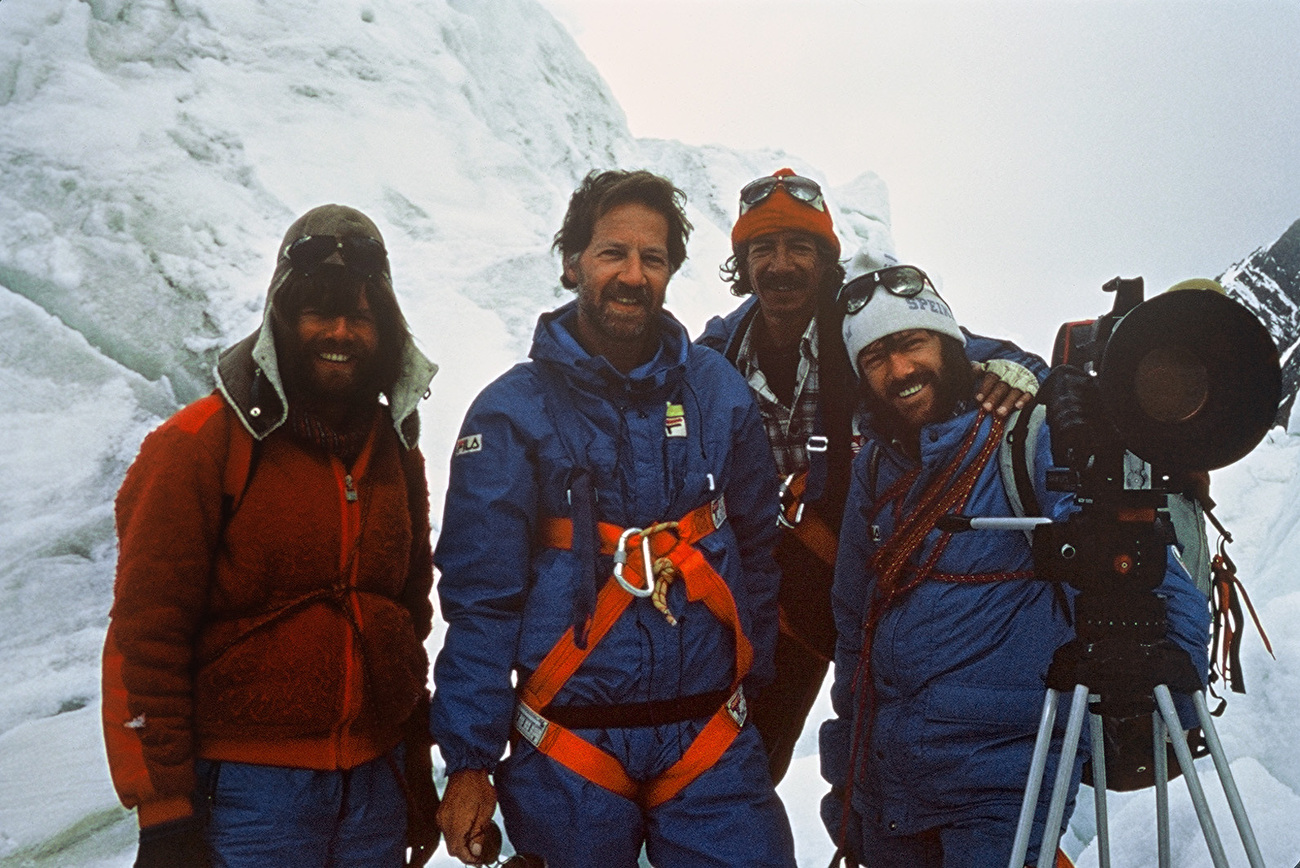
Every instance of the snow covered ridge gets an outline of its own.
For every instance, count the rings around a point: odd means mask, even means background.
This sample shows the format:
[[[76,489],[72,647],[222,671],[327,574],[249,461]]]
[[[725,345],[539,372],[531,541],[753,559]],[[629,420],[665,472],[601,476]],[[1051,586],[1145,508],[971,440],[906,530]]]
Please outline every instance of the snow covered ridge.
[[[607,87],[560,26],[533,0],[280,0],[1,0],[0,15],[0,475],[0,652],[0,865],[129,865],[134,832],[110,790],[98,731],[99,657],[111,596],[114,557],[112,498],[144,434],[186,402],[210,390],[214,354],[256,327],[281,232],[305,209],[331,200],[362,208],[381,225],[391,253],[396,289],[414,332],[443,368],[423,409],[423,439],[437,506],[456,429],[472,396],[524,354],[537,313],[565,299],[549,244],[574,185],[591,167],[646,167],[671,177],[688,193],[694,232],[687,263],[669,288],[669,306],[697,334],[706,317],[735,305],[716,271],[727,255],[738,190],[746,182],[786,164],[817,178],[816,169],[780,152],[747,152],[634,139]],[[1256,816],[1270,865],[1300,860],[1300,829],[1282,819],[1300,817],[1300,763],[1289,740],[1268,737],[1300,720],[1300,644],[1282,631],[1300,608],[1286,565],[1296,562],[1297,439],[1279,435],[1240,465],[1214,476],[1223,518],[1243,537],[1234,553],[1280,653],[1275,665],[1247,637],[1252,694],[1230,704],[1224,735],[1230,755],[1250,769],[1245,796]],[[871,173],[827,193],[846,252],[892,250],[885,186]],[[794,818],[801,862],[826,864],[830,848],[814,812],[822,788],[810,742],[781,790]],[[1136,805],[1132,842],[1142,843]],[[1174,818],[1194,823],[1187,805]]]
[[[1296,221],[1273,245],[1259,248],[1243,261],[1233,266],[1219,278],[1231,296],[1245,304],[1269,329],[1282,355],[1283,369],[1283,400],[1278,412],[1277,424],[1287,426],[1300,382],[1300,360],[1295,351],[1300,339],[1300,221]]]

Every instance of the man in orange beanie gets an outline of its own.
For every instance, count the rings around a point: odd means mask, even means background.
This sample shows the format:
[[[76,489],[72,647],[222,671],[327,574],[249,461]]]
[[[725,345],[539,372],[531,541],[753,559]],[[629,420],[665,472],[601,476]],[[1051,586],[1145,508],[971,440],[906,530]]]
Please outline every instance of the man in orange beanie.
[[[855,446],[853,422],[857,399],[856,383],[840,333],[845,311],[835,298],[846,274],[830,210],[819,184],[786,167],[746,185],[740,193],[739,216],[732,230],[733,255],[722,268],[736,296],[749,296],[733,313],[710,320],[699,342],[723,353],[748,381],[760,409],[781,480],[783,531],[775,554],[782,573],[775,681],[750,701],[750,711],[765,744],[774,783],[783,778],[834,653],[836,636],[830,598],[839,529]],[[1006,342],[968,335],[967,351],[972,360],[1008,359],[1044,377],[1047,369],[1041,360]],[[1024,402],[1026,394],[988,373],[977,391],[987,407],[1005,413]],[[890,257],[880,262],[861,252],[850,265],[855,275],[898,263]]]

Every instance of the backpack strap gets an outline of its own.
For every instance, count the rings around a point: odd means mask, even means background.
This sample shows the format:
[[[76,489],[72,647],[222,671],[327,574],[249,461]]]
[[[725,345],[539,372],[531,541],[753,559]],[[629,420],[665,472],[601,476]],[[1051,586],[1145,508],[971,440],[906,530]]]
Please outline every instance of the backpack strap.
[[[222,495],[219,539],[224,538],[226,529],[242,502],[262,454],[262,441],[254,438],[232,413],[229,426],[228,450],[223,476],[223,491]]]
[[[597,497],[593,472],[566,435],[566,427],[561,424],[562,416],[576,413],[569,385],[561,376],[542,363],[534,362],[530,367],[542,398],[543,409],[569,460],[569,468],[565,482],[573,527],[572,549],[580,564],[572,590],[571,624],[577,649],[584,651],[588,648],[588,631],[598,603],[597,555],[599,548],[597,522]]]
[[[866,488],[870,501],[874,503],[877,499],[879,474],[882,455],[882,451],[877,441],[873,439],[869,443],[867,447],[870,451],[868,458]]]
[[[1021,517],[1042,515],[1033,480],[1037,445],[1045,419],[1046,405],[1035,403],[1021,410],[1015,411],[1009,421],[999,452],[1000,471],[1006,495],[1016,516]],[[1033,540],[1032,531],[1025,531],[1031,544]]]

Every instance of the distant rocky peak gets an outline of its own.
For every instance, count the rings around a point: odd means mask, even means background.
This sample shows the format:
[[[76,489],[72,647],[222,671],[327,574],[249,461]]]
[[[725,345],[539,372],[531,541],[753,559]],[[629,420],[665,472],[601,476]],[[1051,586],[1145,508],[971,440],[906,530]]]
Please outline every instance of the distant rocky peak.
[[[1300,339],[1300,220],[1296,220],[1271,246],[1259,248],[1244,260],[1228,269],[1219,279],[1230,296],[1247,306],[1261,321],[1273,336],[1282,358],[1283,368],[1283,398],[1276,419],[1277,424],[1286,426],[1300,383],[1300,353],[1295,352]]]

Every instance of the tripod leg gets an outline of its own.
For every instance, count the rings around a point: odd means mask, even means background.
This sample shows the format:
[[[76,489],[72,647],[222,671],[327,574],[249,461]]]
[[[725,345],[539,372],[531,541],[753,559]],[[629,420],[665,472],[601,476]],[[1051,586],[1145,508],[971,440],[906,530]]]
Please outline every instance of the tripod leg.
[[[1041,867],[1045,858],[1051,859],[1043,868],[1053,868],[1059,842],[1061,825],[1083,723],[1087,710],[1088,687],[1078,684],[1073,691],[1071,711],[1060,756],[1038,861]]]
[[[1050,748],[1051,736],[1059,703],[1059,691],[1049,687],[1046,693],[1020,813],[1008,868],[1023,868],[1039,794],[1045,771],[1047,755]]]
[[[1194,806],[1215,868],[1229,868],[1226,856],[1201,785],[1169,690],[1166,685],[1157,685],[1154,690],[1155,699],[1165,722]]]
[[[1171,868],[1171,842],[1169,818],[1168,783],[1168,757],[1166,747],[1167,730],[1159,711],[1154,711],[1152,715],[1153,737],[1153,767],[1157,822],[1158,864],[1159,868]]]
[[[1232,815],[1248,857],[1251,868],[1263,868],[1264,864],[1260,851],[1221,743],[1214,726],[1203,693],[1198,691],[1193,697],[1199,721],[1226,796]]]
[[[1094,797],[1094,806],[1097,828],[1099,868],[1110,868],[1110,853],[1106,791],[1107,789],[1105,763],[1105,743],[1102,717],[1095,713],[1090,713],[1091,760],[1093,775]]]

